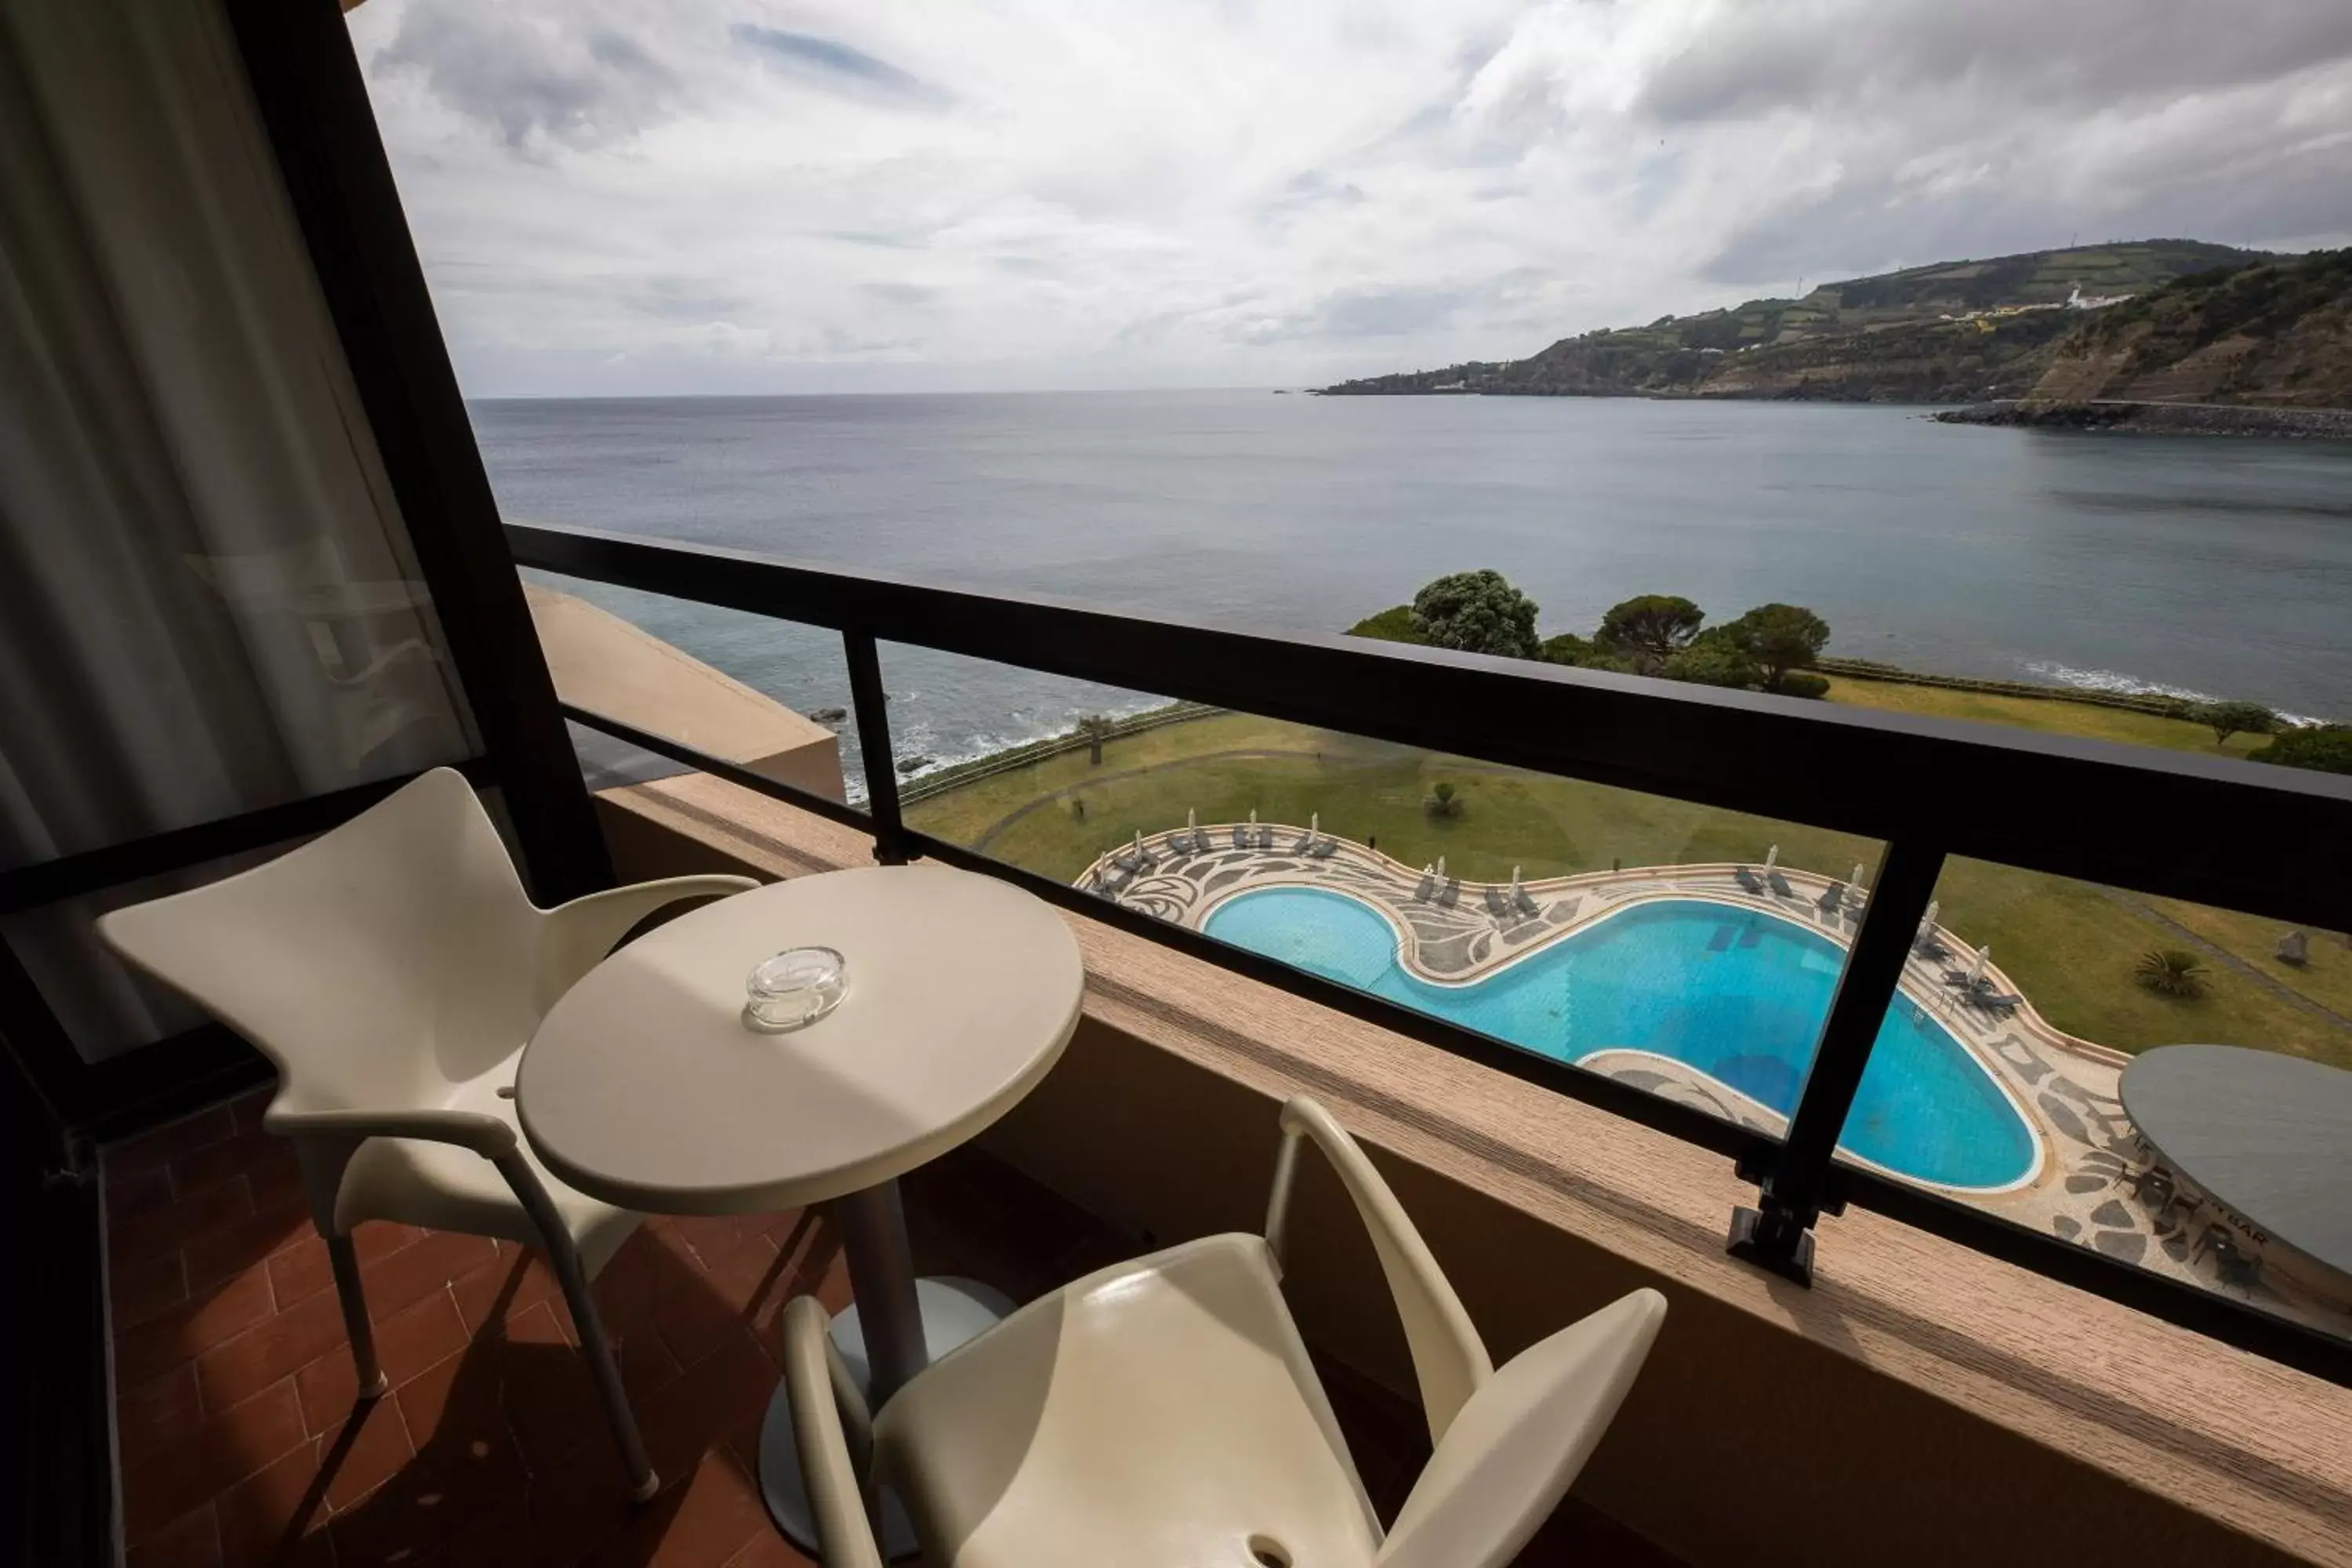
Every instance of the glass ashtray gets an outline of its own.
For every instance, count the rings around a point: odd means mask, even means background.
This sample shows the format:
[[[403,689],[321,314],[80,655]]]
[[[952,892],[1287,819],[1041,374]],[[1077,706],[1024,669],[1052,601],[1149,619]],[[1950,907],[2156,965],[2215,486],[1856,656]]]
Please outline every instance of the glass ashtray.
[[[764,1033],[782,1033],[804,1027],[830,1013],[841,1000],[846,989],[845,962],[841,952],[828,947],[804,946],[781,952],[757,964],[749,974],[743,1020],[747,1028]]]

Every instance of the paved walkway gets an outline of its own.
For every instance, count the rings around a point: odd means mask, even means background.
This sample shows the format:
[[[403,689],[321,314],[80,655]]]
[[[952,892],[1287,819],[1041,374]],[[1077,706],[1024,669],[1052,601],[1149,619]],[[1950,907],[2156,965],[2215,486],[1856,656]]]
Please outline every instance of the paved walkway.
[[[1076,884],[1128,907],[1200,930],[1216,907],[1237,894],[1267,887],[1314,887],[1352,895],[1386,917],[1399,932],[1398,962],[1416,978],[1436,984],[1472,984],[1523,957],[1632,905],[1664,899],[1698,899],[1771,914],[1849,947],[1860,922],[1860,904],[1841,881],[1809,871],[1716,863],[1629,868],[1507,884],[1468,882],[1406,866],[1360,844],[1293,826],[1231,824],[1154,835],[1100,858]],[[2352,1304],[2329,1279],[2315,1292],[2273,1268],[2252,1288],[2221,1284],[2205,1232],[2221,1217],[2203,1206],[2152,1209],[2138,1197],[2132,1177],[2147,1162],[2116,1094],[2126,1054],[2070,1036],[2044,1020],[1998,969],[1987,967],[1988,993],[2008,1002],[1993,1007],[1969,1000],[1947,980],[1955,955],[1973,951],[1962,936],[1938,927],[1937,945],[1914,950],[1899,994],[1954,1037],[2007,1093],[2034,1131],[2044,1156],[2032,1180],[2000,1193],[1943,1188],[1954,1196],[2123,1261],[2235,1295],[2340,1333],[2352,1333]],[[1786,1127],[1782,1115],[1683,1062],[1629,1047],[1591,1051],[1577,1064],[1778,1136]]]

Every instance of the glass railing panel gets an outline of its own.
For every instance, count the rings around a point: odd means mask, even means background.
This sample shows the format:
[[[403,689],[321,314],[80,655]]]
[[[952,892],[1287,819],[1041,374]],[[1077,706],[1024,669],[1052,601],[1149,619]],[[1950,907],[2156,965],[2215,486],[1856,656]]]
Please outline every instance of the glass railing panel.
[[[1022,746],[903,780],[904,818],[912,828],[1550,1058],[1593,1069],[1777,1135],[1796,1099],[1852,937],[1880,846],[1867,839],[1267,718],[1129,695],[1118,711],[1089,711],[1093,695],[1024,670],[883,646],[893,725],[923,717],[923,694],[942,662],[958,665],[962,723],[989,713]],[[1022,735],[1010,716],[1016,700],[1035,726]]]
[[[1953,859],[1939,880],[1931,921],[1923,923],[1870,1069],[1902,1090],[1882,1105],[1858,1100],[1844,1130],[1844,1151],[2032,1229],[2342,1334],[2352,1334],[2352,1233],[2339,1218],[2342,1177],[2352,1163],[2352,948],[2342,934],[1976,860]]]
[[[862,805],[866,792],[842,638],[836,632],[752,614],[534,570],[523,573],[532,619],[560,700],[833,800]],[[574,721],[571,736],[592,790],[655,782],[692,769]]]

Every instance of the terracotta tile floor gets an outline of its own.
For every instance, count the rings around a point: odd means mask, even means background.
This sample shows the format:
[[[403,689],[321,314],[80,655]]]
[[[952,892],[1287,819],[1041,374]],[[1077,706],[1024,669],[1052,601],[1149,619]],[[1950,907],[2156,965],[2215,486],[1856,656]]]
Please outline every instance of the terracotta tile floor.
[[[754,1477],[757,1426],[776,1379],[776,1322],[783,1301],[809,1290],[836,1310],[849,1299],[845,1267],[828,1225],[813,1214],[650,1221],[617,1254],[594,1287],[664,1489],[649,1505],[633,1510],[560,1292],[541,1261],[509,1244],[384,1225],[364,1226],[355,1237],[390,1396],[355,1408],[354,1380],[323,1245],[309,1220],[289,1147],[260,1131],[257,1094],[108,1149],[104,1158],[122,1504],[130,1568],[228,1568],[263,1563],[425,1568],[439,1564],[770,1565],[806,1563],[770,1526]],[[908,1178],[906,1201],[919,1268],[980,1278],[1023,1300],[1137,1249],[1105,1226],[985,1156],[967,1151]],[[1400,1505],[1427,1451],[1417,1412],[1366,1382],[1334,1370],[1329,1382],[1353,1451],[1384,1516]],[[1521,1559],[1526,1563],[1664,1564],[1669,1561],[1571,1501]]]

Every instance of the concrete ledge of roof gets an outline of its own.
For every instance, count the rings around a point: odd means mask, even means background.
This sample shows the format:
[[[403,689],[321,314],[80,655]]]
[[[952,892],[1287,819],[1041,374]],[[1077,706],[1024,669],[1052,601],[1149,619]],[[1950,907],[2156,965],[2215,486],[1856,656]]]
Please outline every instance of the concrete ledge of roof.
[[[1865,1212],[1822,1222],[1815,1288],[1802,1290],[1727,1258],[1722,1240],[1731,1207],[1753,1195],[1719,1157],[1076,915],[1090,977],[1086,1018],[1062,1065],[983,1142],[993,1152],[1139,1237],[1139,1243],[1260,1226],[1276,1142],[1273,1102],[1296,1090],[1317,1094],[1371,1147],[1499,1359],[1638,1284],[1664,1289],[1673,1308],[1650,1366],[1576,1489],[1580,1499],[1690,1563],[2352,1563],[2352,1394]],[[780,877],[872,863],[864,835],[697,774],[599,795],[616,860],[630,878],[730,867]],[[1308,1163],[1286,1287],[1311,1342],[1410,1398],[1411,1366],[1375,1262],[1335,1183]]]

